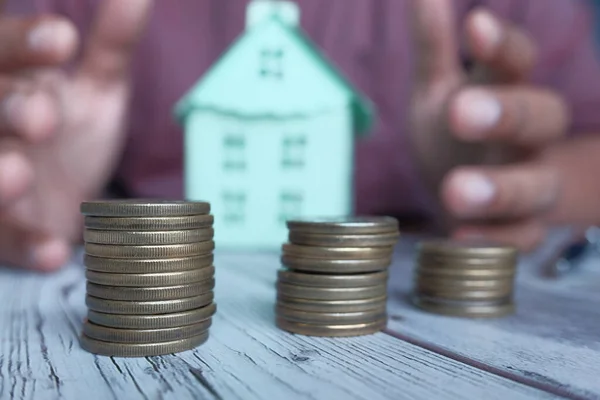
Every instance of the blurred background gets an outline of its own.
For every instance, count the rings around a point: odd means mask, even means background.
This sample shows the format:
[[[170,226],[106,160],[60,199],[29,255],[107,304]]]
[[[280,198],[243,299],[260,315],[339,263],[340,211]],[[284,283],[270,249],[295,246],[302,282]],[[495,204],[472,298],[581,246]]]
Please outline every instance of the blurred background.
[[[595,12],[596,28],[596,38],[599,45],[600,47],[600,0],[587,0],[592,4],[594,12]]]

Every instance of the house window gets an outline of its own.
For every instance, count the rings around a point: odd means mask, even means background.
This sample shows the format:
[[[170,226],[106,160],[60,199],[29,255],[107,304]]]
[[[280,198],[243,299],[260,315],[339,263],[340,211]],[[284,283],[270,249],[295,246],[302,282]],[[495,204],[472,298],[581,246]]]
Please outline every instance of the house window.
[[[222,198],[224,210],[224,219],[225,223],[230,224],[241,224],[245,221],[246,195],[244,192],[236,191],[226,191],[222,193]]]
[[[284,223],[289,220],[297,217],[301,215],[303,202],[303,196],[301,192],[295,191],[283,191],[280,195],[279,203],[280,202],[279,222]]]
[[[245,136],[241,134],[226,134],[223,139],[223,162],[222,166],[225,171],[244,171],[246,168],[246,159],[245,155],[246,141]]]
[[[284,53],[282,49],[263,49],[260,54],[259,71],[261,77],[279,79],[283,78],[283,61]]]
[[[300,169],[304,167],[305,163],[307,139],[305,135],[285,135],[282,140],[282,157],[281,161],[283,169]]]

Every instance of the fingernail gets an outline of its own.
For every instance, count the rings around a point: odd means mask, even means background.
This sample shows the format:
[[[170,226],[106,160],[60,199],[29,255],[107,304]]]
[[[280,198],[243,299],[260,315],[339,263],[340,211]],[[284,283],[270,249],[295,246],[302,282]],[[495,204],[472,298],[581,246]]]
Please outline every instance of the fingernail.
[[[499,24],[492,14],[486,11],[480,11],[473,16],[473,23],[477,32],[482,36],[483,42],[482,41],[483,49],[485,54],[491,54],[497,47],[500,43],[502,38],[502,32]]]
[[[502,112],[502,108],[500,102],[493,96],[481,90],[469,90],[461,93],[456,100],[458,112],[458,117],[460,126],[457,133],[460,136],[466,139],[472,138],[476,139],[485,135],[486,131],[492,128],[499,122]]]
[[[68,260],[70,255],[68,246],[63,240],[54,239],[39,244],[32,248],[29,253],[30,261],[35,267],[43,271],[53,271],[63,266]]]
[[[28,38],[28,43],[31,50],[39,52],[51,52],[62,51],[70,47],[76,36],[76,34],[70,25],[61,21],[44,21],[30,32]]]
[[[480,207],[485,205],[492,201],[496,193],[496,188],[493,182],[482,174],[470,173],[468,174],[464,174],[458,178],[459,193],[461,193],[463,199],[469,206],[476,207]]]
[[[3,155],[0,159],[0,203],[5,203],[13,201],[25,192],[33,179],[33,172],[30,165],[21,153],[12,152]]]

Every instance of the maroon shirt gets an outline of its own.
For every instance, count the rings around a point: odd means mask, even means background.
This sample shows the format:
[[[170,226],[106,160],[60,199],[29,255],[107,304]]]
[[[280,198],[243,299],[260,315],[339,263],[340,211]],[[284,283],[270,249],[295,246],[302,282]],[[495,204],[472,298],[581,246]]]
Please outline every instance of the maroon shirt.
[[[426,201],[419,179],[410,160],[407,129],[407,114],[411,88],[411,72],[414,56],[408,20],[408,0],[297,0],[302,12],[301,25],[308,35],[361,91],[371,98],[378,110],[376,128],[368,138],[357,143],[355,185],[357,211],[361,213],[391,213],[425,211]],[[172,117],[172,107],[226,49],[229,44],[243,31],[247,0],[157,0],[150,24],[136,56],[134,79],[134,92],[128,144],[117,176],[132,196],[145,197],[163,196],[178,197],[182,196],[182,130]],[[600,132],[600,72],[593,41],[591,11],[579,0],[455,0],[457,16],[462,19],[468,9],[480,4],[488,5],[499,16],[522,26],[532,34],[540,47],[540,56],[533,81],[559,89],[572,106],[573,131]],[[87,30],[93,16],[93,0],[8,0],[9,11],[52,11],[70,16],[82,30]]]

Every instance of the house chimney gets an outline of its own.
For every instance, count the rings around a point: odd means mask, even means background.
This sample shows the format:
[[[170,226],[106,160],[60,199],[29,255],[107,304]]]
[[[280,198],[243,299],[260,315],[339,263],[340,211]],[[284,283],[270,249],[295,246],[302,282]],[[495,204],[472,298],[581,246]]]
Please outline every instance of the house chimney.
[[[300,10],[296,3],[292,1],[278,0],[252,0],[248,5],[246,13],[246,29],[251,28],[274,15],[275,15],[283,22],[292,26],[298,26],[300,18]]]

